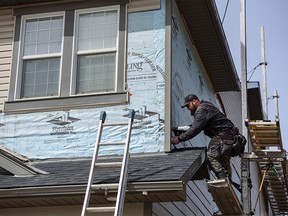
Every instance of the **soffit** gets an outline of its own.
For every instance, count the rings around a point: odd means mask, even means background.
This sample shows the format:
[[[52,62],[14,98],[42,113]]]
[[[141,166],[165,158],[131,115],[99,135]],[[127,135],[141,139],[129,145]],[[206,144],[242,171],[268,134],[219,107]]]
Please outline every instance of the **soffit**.
[[[191,1],[183,0],[176,0],[177,4],[195,44],[205,68],[216,92],[227,91],[240,91],[240,83],[229,48],[224,31],[221,24],[215,3],[213,0],[195,0]]]

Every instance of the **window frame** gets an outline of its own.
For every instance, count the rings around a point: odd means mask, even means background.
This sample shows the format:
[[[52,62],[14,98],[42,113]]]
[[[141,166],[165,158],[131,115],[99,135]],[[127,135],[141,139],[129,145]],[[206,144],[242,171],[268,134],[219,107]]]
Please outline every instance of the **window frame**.
[[[115,1],[107,2],[95,1],[88,3],[73,3],[67,7],[67,4],[53,5],[45,7],[36,6],[29,8],[18,8],[14,10],[15,22],[14,40],[12,58],[11,73],[8,100],[4,104],[4,113],[19,113],[76,108],[81,108],[96,107],[106,105],[128,104],[129,100],[129,94],[126,88],[126,84],[127,38],[127,4],[127,0],[121,1]],[[106,8],[113,9],[118,8],[118,32],[117,49],[115,83],[115,92],[108,92],[80,94],[76,95],[73,89],[76,85],[72,83],[76,73],[74,61],[75,29],[76,11],[102,10]],[[59,75],[59,96],[51,96],[27,98],[20,98],[21,88],[21,84],[19,74],[20,68],[22,74],[23,65],[19,65],[21,58],[21,53],[23,50],[21,43],[24,43],[22,35],[24,35],[22,23],[24,21],[23,17],[30,18],[30,17],[37,18],[41,16],[51,17],[56,14],[63,14],[63,34],[61,52],[61,57]]]

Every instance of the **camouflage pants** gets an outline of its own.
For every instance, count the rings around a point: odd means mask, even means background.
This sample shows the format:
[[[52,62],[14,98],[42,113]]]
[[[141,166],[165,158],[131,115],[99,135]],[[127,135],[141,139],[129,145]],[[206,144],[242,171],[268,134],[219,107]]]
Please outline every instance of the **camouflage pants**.
[[[227,154],[223,155],[222,152],[222,146],[223,142],[220,136],[218,135],[213,137],[212,138],[209,144],[207,152],[207,160],[209,168],[218,176],[217,174],[220,173],[226,173],[228,177],[231,177],[231,172],[230,161],[231,155]]]

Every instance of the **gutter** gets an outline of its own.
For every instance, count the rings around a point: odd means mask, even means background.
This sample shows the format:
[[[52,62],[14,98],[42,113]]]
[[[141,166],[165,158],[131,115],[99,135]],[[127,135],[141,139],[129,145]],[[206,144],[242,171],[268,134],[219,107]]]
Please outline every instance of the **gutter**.
[[[86,185],[73,185],[71,186],[58,186],[36,187],[17,188],[9,189],[0,189],[0,199],[18,198],[25,197],[30,197],[61,196],[70,195],[68,196],[79,195],[84,195],[86,190]],[[186,187],[185,183],[182,181],[161,181],[159,182],[136,182],[128,183],[127,186],[126,193],[141,193],[145,195],[152,192],[164,192],[168,193],[175,192],[184,192]],[[104,195],[104,193],[102,192],[117,193],[117,189],[118,185],[116,184],[96,184],[93,189],[101,189],[94,193],[96,194],[100,194]]]

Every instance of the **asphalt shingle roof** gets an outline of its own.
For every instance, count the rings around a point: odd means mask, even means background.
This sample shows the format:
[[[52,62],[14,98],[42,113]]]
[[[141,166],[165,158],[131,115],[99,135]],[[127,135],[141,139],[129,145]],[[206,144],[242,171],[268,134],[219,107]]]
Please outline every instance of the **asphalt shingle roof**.
[[[174,181],[181,180],[185,176],[192,177],[201,165],[205,159],[205,148],[190,148],[166,153],[160,153],[137,155],[130,156],[128,171],[128,182],[141,182]],[[60,186],[81,185],[87,184],[91,162],[91,158],[79,159],[57,159],[37,160],[31,162],[28,164],[49,173],[48,175],[40,174],[29,177],[17,177],[9,175],[0,175],[0,189],[35,187]],[[114,183],[118,182],[120,172],[118,168],[97,168],[94,180],[94,183]],[[99,162],[110,161],[108,162],[119,161],[120,157],[109,157],[105,158],[99,158]]]

